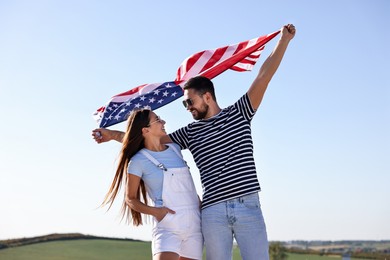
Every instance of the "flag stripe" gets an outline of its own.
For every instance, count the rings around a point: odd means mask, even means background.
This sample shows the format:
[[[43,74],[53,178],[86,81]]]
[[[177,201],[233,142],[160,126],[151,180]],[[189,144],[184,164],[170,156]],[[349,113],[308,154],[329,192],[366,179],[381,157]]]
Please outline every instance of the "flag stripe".
[[[211,57],[206,64],[202,69],[202,71],[206,70],[214,66],[223,56],[224,55],[228,48],[228,46],[227,46],[220,48],[215,51],[212,55]]]
[[[200,74],[208,78],[213,78],[217,76],[245,58],[246,56],[255,51],[256,51],[265,44],[276,36],[280,31],[278,31],[273,33],[266,36],[260,37],[257,43],[254,45],[238,53],[230,58],[223,61],[217,65],[202,73]]]

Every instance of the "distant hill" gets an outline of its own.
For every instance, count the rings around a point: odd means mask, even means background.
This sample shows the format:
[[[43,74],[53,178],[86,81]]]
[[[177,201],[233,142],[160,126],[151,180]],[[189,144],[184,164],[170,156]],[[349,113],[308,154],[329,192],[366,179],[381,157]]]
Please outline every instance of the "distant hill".
[[[139,241],[141,240],[127,239],[115,238],[105,237],[101,237],[89,235],[85,235],[80,233],[71,233],[61,234],[55,233],[53,234],[52,234],[27,238],[12,239],[6,240],[0,240],[0,250],[3,249],[7,248],[20,246],[32,244],[44,242],[56,241],[67,240],[90,239],[105,239],[109,240],[132,241]]]
[[[353,252],[359,251],[360,252],[380,252],[390,254],[390,240],[350,240],[328,241],[314,241],[295,240],[297,241],[282,242],[282,245],[287,248],[319,251],[326,252],[336,252],[340,253],[348,251]]]
[[[306,254],[308,253],[322,255],[333,255],[350,256],[358,258],[373,259],[390,259],[390,240],[351,240],[329,241],[308,241],[300,240],[298,241],[281,242],[283,247],[287,248],[287,252],[294,253],[301,253]]]

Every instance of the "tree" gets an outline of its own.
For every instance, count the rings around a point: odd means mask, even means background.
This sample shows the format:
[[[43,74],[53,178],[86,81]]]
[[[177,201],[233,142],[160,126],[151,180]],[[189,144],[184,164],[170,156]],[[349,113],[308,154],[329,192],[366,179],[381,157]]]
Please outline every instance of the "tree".
[[[273,260],[284,260],[288,258],[288,256],[286,252],[286,248],[282,246],[280,242],[272,242],[271,244],[270,242],[269,251],[270,259]]]

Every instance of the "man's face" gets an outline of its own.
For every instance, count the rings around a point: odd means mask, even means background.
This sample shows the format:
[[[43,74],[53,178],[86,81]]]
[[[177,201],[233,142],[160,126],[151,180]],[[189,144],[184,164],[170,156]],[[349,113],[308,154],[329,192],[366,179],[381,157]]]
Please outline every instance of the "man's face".
[[[186,108],[192,115],[195,120],[197,120],[204,119],[208,113],[209,107],[205,102],[203,98],[203,94],[199,95],[194,89],[188,89],[184,90],[184,98],[183,103]]]

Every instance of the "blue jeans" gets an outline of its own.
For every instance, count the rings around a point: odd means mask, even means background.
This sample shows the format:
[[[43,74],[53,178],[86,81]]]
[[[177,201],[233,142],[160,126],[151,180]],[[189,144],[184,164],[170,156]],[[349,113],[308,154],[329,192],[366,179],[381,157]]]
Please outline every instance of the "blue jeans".
[[[254,193],[245,196],[219,203],[215,205],[206,208],[202,210],[202,229],[206,250],[206,254],[207,260],[225,260],[232,259],[232,255],[233,235],[236,240],[240,249],[242,259],[247,260],[269,260],[268,249],[268,242],[265,224],[260,205],[258,193]]]

